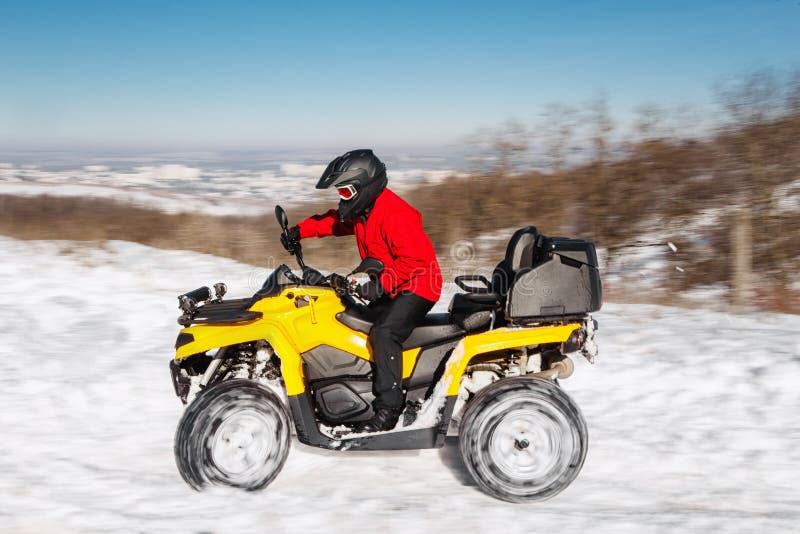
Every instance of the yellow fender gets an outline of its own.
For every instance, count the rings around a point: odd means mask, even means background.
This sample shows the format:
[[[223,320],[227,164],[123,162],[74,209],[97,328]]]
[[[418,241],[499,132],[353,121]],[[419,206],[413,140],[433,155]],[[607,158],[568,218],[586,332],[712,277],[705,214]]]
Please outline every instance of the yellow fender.
[[[565,342],[575,330],[581,328],[581,323],[571,323],[566,325],[528,328],[511,328],[507,327],[467,336],[457,344],[450,357],[445,370],[444,383],[448,396],[458,395],[461,378],[471,360],[478,355],[501,350],[518,348],[535,345]]]
[[[302,368],[302,362],[299,353],[282,332],[279,325],[271,324],[266,329],[263,321],[256,321],[249,324],[238,323],[234,329],[229,325],[197,325],[182,330],[181,332],[190,334],[194,337],[194,341],[177,349],[175,359],[180,359],[199,352],[204,352],[215,348],[239,344],[261,339],[267,340],[281,359],[281,367],[288,394],[293,395],[305,392]]]

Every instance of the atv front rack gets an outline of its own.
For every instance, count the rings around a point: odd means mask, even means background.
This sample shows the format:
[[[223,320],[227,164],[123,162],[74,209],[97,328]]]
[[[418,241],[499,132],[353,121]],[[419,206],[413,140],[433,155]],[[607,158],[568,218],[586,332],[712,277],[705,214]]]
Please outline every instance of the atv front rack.
[[[251,298],[244,298],[215,302],[209,302],[204,305],[199,307],[192,313],[186,312],[178,318],[178,324],[184,326],[188,326],[192,324],[218,324],[251,321],[262,317],[262,312],[250,311],[248,309],[253,303]]]

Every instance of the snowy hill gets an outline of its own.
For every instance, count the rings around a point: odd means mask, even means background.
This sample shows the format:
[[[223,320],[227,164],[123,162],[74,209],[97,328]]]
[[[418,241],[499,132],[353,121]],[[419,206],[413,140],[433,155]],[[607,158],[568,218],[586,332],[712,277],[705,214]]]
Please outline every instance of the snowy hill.
[[[53,168],[0,162],[0,195],[31,196],[45,195],[60,197],[100,198],[159,210],[168,213],[197,212],[215,216],[238,215],[257,215],[271,211],[275,203],[298,204],[325,197],[314,192],[314,186],[325,167],[327,159],[307,159],[302,162],[270,160],[260,161],[252,167],[196,166],[173,163],[151,163],[145,166],[122,161],[114,166],[106,165],[60,166]],[[386,161],[392,164],[390,176],[395,190],[402,191],[421,183],[434,183],[456,173],[448,159],[433,160],[423,158],[419,161],[389,157]],[[328,197],[333,200],[337,197],[333,194]]]
[[[68,242],[26,242],[0,238],[0,275],[5,282],[5,303],[0,309],[0,351],[3,381],[0,391],[0,532],[78,532],[111,531],[172,532],[354,531],[484,532],[786,532],[795,530],[800,517],[800,316],[768,314],[738,315],[654,306],[608,304],[598,315],[600,355],[595,366],[578,360],[575,375],[562,384],[581,406],[589,426],[590,446],[586,464],[574,484],[553,500],[536,505],[512,505],[493,500],[472,487],[454,445],[417,453],[332,453],[294,444],[285,469],[265,492],[251,493],[222,489],[197,494],[186,488],[174,465],[171,440],[183,407],[173,394],[167,367],[177,329],[176,294],[205,283],[226,280],[232,297],[249,294],[263,280],[264,270],[223,259],[186,252],[158,250],[126,242],[110,242],[102,250]]]

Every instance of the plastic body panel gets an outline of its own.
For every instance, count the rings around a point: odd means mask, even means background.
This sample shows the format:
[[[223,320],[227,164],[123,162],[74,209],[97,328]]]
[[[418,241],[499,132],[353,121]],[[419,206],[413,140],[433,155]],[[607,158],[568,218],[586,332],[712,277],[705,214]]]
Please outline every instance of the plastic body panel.
[[[294,395],[304,392],[306,388],[301,354],[323,345],[327,345],[368,361],[373,361],[368,347],[366,334],[351,329],[337,320],[336,315],[344,310],[344,306],[334,291],[328,288],[307,286],[296,286],[283,289],[279,294],[256,301],[249,309],[261,313],[262,317],[252,321],[227,324],[194,325],[181,330],[180,334],[192,334],[194,341],[181,346],[176,351],[175,360],[221,347],[239,344],[263,339],[270,343],[281,360],[281,368],[288,395]],[[403,378],[411,377],[420,348],[416,347],[403,351]]]
[[[546,326],[541,326],[529,328],[506,327],[467,336],[456,345],[447,363],[443,377],[447,395],[457,395],[460,387],[460,381],[470,361],[478,355],[503,350],[543,344],[562,343],[566,341],[575,330],[581,328],[581,323],[571,323],[566,325]]]

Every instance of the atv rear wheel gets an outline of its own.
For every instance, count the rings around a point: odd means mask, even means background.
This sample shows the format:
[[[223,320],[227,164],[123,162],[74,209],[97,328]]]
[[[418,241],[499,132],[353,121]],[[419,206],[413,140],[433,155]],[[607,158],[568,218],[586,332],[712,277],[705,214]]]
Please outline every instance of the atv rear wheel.
[[[282,468],[289,452],[291,428],[286,407],[276,394],[260,384],[249,380],[236,379],[219,383],[202,392],[186,409],[176,432],[174,448],[177,466],[183,478],[192,488],[199,490],[208,485],[225,485],[251,490],[263,489],[275,478]]]
[[[552,382],[540,378],[520,377],[501,380],[481,390],[468,406],[461,423],[459,441],[462,457],[470,473],[483,491],[499,499],[511,502],[532,502],[550,498],[566,488],[577,476],[583,464],[588,446],[588,431],[580,410],[567,394]]]

